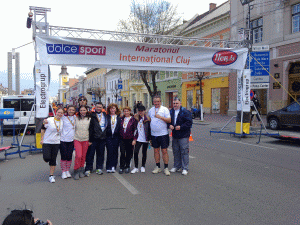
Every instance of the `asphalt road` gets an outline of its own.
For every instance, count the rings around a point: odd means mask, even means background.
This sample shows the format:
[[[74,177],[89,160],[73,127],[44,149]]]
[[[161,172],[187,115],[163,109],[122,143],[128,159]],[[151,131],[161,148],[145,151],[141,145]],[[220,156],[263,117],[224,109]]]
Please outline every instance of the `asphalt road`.
[[[34,210],[34,215],[43,220],[50,219],[54,225],[61,224],[67,225],[98,224],[213,224],[300,224],[299,151],[299,144],[286,142],[281,142],[271,138],[263,137],[260,143],[256,144],[258,137],[241,139],[224,134],[209,134],[210,129],[220,124],[212,124],[206,125],[193,125],[193,141],[190,145],[190,172],[186,177],[177,172],[168,177],[163,174],[150,174],[154,166],[153,150],[149,150],[145,174],[105,174],[101,176],[93,174],[88,178],[83,178],[78,181],[71,179],[61,180],[59,165],[56,171],[56,183],[51,185],[48,181],[48,165],[43,162],[41,153],[27,155],[25,159],[19,159],[17,155],[8,156],[9,161],[0,161],[0,223],[11,209],[28,207]],[[170,150],[170,169],[172,166],[173,157]],[[0,159],[5,157],[0,153]]]

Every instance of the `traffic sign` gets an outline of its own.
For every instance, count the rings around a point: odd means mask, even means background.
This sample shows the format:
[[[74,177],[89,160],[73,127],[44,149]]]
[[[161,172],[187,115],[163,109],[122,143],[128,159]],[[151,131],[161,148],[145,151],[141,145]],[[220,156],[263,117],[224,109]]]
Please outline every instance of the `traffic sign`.
[[[118,99],[118,101],[122,101],[122,96],[119,96]]]
[[[254,94],[253,90],[250,90],[250,99],[252,100],[254,96]]]
[[[251,55],[250,60],[248,55],[248,59],[247,68],[249,68],[249,59],[250,61],[251,76],[259,77],[260,76],[269,76],[270,70],[270,55],[269,51],[266,51],[262,52],[250,52]],[[264,82],[269,82],[268,79],[263,79],[266,81]],[[261,82],[261,79],[257,79],[257,81]],[[251,81],[254,82],[255,79]]]
[[[118,89],[121,90],[122,88],[122,84],[118,84]]]

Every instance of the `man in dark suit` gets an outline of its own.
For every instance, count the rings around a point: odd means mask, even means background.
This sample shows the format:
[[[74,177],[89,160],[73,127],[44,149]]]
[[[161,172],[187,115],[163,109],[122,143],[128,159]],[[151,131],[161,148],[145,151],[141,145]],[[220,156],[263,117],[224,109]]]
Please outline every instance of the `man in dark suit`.
[[[171,120],[169,127],[172,131],[172,144],[174,159],[174,167],[169,172],[178,172],[182,170],[182,175],[187,175],[189,168],[189,140],[192,124],[193,123],[191,113],[185,108],[181,106],[181,102],[179,98],[175,97],[173,104],[173,109],[170,110]]]
[[[96,173],[100,175],[104,174],[103,173],[103,169],[104,157],[106,141],[106,130],[108,122],[107,120],[107,116],[105,112],[103,112],[103,105],[100,101],[95,104],[95,112],[92,113],[89,129],[89,141],[93,144],[89,147],[86,158],[86,162],[85,175],[89,176],[93,169],[94,156],[96,152]]]

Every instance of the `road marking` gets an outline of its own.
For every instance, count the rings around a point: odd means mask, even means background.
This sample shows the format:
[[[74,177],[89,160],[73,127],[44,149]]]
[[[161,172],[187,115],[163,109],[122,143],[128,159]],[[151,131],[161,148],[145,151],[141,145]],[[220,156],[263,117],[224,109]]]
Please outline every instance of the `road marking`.
[[[122,183],[128,190],[129,191],[134,195],[140,194],[140,192],[130,184],[127,180],[117,173],[113,173],[113,176],[117,178],[121,184]]]
[[[197,157],[194,157],[189,155],[189,158],[193,159]],[[168,151],[173,152],[173,150],[168,148]]]
[[[235,141],[223,139],[219,139],[219,140],[231,142],[238,143],[246,145],[255,146],[257,147],[271,149],[276,150],[276,148],[267,147],[259,145],[252,144],[240,142],[241,141]]]

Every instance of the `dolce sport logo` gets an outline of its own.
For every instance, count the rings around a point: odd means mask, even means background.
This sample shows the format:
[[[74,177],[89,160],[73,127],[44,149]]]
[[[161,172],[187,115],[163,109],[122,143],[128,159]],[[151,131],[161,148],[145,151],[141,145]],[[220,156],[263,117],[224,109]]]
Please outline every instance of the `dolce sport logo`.
[[[106,47],[104,46],[88,46],[78,45],[60,44],[46,44],[47,52],[49,54],[61,54],[88,55],[106,55]]]
[[[228,50],[223,50],[215,53],[212,59],[212,60],[216,65],[225,66],[229,65],[233,63],[237,60],[238,56],[236,53]]]

